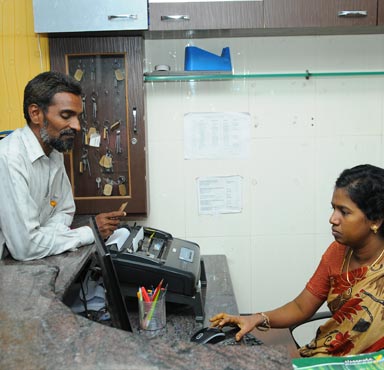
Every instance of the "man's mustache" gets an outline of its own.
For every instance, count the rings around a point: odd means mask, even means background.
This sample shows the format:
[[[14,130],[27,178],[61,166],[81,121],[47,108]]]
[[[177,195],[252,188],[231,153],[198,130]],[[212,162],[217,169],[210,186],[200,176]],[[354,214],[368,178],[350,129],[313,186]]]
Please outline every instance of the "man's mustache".
[[[68,129],[60,132],[60,137],[65,136],[75,136],[76,134],[76,130],[74,129]]]

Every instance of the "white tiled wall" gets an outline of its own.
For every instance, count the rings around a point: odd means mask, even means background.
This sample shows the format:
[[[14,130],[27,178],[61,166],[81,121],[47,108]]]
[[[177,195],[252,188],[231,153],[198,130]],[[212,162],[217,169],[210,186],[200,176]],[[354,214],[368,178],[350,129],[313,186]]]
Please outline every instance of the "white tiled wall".
[[[331,211],[330,204],[334,180],[343,169],[363,162],[384,166],[383,136],[384,118],[384,76],[370,77],[340,77],[278,78],[206,82],[179,82],[145,83],[146,95],[150,208],[147,224],[171,232],[174,236],[194,241],[200,245],[203,254],[226,254],[240,311],[244,313],[266,310],[287,302],[299,293],[314,270],[323,252],[332,240],[328,219]],[[219,55],[223,47],[230,46],[234,73],[260,73],[362,71],[384,71],[384,35],[357,35],[351,36],[268,37],[250,38],[175,40],[145,40],[146,71],[153,71],[155,64],[169,64],[172,71],[183,70],[185,45],[194,45]],[[252,120],[251,157],[244,160],[183,160],[183,114],[189,112],[218,112],[222,111],[249,112]],[[243,209],[241,213],[210,216],[198,215],[196,184],[197,176],[239,175],[243,177]]]

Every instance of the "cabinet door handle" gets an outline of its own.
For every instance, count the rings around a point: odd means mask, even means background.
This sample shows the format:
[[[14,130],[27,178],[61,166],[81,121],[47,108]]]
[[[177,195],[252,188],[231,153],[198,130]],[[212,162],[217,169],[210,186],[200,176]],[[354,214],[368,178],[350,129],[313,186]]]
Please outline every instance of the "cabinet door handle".
[[[138,19],[138,15],[136,14],[123,14],[119,15],[110,15],[108,16],[108,20],[123,19],[127,19],[136,20]]]
[[[162,15],[161,17],[161,21],[173,21],[177,22],[182,21],[188,21],[190,20],[190,16],[188,15]]]
[[[359,10],[353,11],[355,10],[348,11],[339,11],[338,13],[338,17],[353,18],[358,18],[365,17],[369,14],[368,13],[367,11]]]
[[[137,131],[137,111],[136,107],[133,107],[132,111],[133,119],[133,131],[136,135]]]

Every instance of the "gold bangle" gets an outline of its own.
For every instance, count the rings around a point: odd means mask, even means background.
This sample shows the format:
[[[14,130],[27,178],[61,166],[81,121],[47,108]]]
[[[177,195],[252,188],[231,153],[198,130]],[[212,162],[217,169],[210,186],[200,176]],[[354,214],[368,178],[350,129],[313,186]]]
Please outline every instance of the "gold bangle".
[[[260,313],[256,313],[262,316],[264,320],[263,321],[260,325],[256,326],[257,329],[261,331],[267,331],[272,328],[271,327],[269,318],[265,313],[261,312]]]

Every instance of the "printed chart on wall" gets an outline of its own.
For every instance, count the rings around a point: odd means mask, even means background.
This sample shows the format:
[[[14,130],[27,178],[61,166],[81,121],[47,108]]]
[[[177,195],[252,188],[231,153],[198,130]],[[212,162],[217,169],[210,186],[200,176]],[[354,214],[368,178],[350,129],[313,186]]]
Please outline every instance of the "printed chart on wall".
[[[197,178],[197,184],[198,200],[199,214],[203,215],[207,215],[231,213],[240,213],[242,210],[242,176],[220,176],[212,177],[203,177]]]
[[[245,159],[249,157],[250,153],[250,133],[251,123],[250,114],[246,112],[216,112],[198,113],[193,112],[184,114],[184,159]]]
[[[188,160],[194,160],[205,159],[209,160],[244,159],[248,158],[250,153],[250,114],[242,112],[209,112],[207,113],[188,113],[184,115],[184,158]],[[199,215],[207,215],[231,213],[240,213],[242,210],[242,177],[237,175],[201,177],[196,179],[197,187]]]

